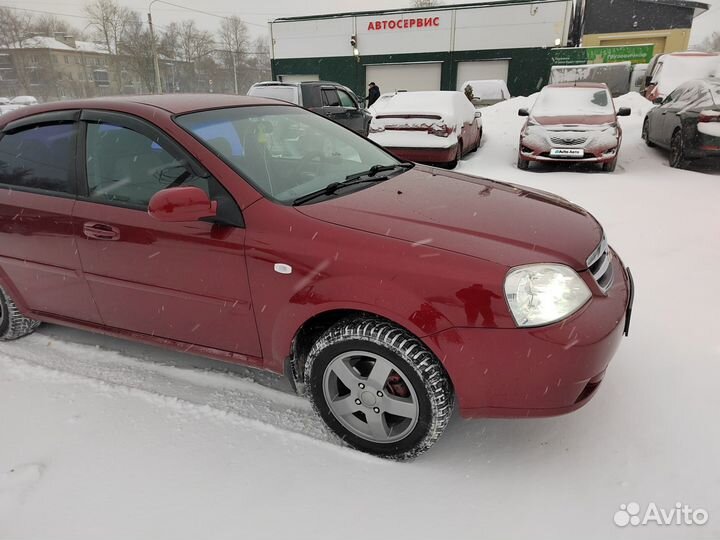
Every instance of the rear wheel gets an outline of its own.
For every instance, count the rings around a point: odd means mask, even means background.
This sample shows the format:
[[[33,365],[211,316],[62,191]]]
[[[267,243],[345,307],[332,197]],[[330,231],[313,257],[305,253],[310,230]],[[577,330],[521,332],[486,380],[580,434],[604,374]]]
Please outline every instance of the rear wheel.
[[[674,168],[685,168],[687,165],[687,160],[685,156],[684,141],[682,131],[679,129],[673,133],[671,141],[671,148],[669,160],[670,166]]]
[[[19,338],[32,333],[40,324],[40,322],[22,315],[14,302],[2,287],[0,287],[0,340],[11,340]]]
[[[649,120],[647,117],[644,121],[642,131],[642,138],[645,142],[648,147],[656,147],[655,143],[651,142],[649,138]]]
[[[305,369],[305,380],[313,406],[331,430],[352,447],[379,456],[401,460],[413,458],[430,448],[440,436],[449,422],[453,407],[453,395],[449,381],[439,361],[420,341],[405,330],[381,319],[360,317],[341,322],[331,328],[316,342],[308,356]]]
[[[454,160],[447,164],[448,169],[454,169],[462,158],[463,156],[463,144],[461,140],[459,140],[456,146],[456,154]]]
[[[523,170],[528,170],[530,162],[527,160],[523,159],[521,155],[519,154],[518,153],[517,167],[518,169]]]

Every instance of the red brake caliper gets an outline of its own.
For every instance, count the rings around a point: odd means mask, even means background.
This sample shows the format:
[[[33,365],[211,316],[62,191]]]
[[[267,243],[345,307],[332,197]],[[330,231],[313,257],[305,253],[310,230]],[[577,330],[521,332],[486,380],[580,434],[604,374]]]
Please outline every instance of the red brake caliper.
[[[387,385],[391,394],[398,397],[406,398],[410,396],[410,392],[407,386],[403,380],[400,375],[393,371],[388,378]]]

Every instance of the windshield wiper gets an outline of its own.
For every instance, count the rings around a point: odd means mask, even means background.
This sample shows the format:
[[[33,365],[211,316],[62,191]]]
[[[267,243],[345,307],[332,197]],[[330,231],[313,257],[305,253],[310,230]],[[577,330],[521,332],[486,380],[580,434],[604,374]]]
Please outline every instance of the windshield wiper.
[[[408,162],[401,162],[394,165],[375,165],[366,171],[346,176],[346,181],[356,180],[354,179],[368,176],[366,177],[372,177],[381,172],[394,170],[397,168],[402,168],[408,170],[414,167],[414,163]]]
[[[324,188],[312,192],[298,198],[293,201],[293,206],[301,205],[311,200],[321,196],[328,196],[336,193],[339,189],[359,184],[366,183],[382,182],[388,179],[388,176],[373,176],[364,178],[354,178],[341,182],[333,182],[329,184]]]

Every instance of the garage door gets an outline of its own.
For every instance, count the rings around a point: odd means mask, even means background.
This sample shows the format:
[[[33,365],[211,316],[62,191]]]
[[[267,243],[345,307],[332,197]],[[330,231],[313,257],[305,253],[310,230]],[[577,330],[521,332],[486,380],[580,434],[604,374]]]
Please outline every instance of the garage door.
[[[279,75],[279,81],[287,83],[292,83],[308,81],[319,81],[319,75],[315,74],[308,74],[306,75]]]
[[[393,92],[399,90],[415,91],[430,90],[440,90],[441,78],[441,69],[442,63],[432,63],[398,64],[386,65],[367,65],[366,70],[366,83],[375,82],[383,93]]]
[[[507,82],[509,61],[507,60],[494,60],[490,61],[474,61],[458,62],[456,89],[462,92],[461,87],[464,82],[472,80],[503,80]]]

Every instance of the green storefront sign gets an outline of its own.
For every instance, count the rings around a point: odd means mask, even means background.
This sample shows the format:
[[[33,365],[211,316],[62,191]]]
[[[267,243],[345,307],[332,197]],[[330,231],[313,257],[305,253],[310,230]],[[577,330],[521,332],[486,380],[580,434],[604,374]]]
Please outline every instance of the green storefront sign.
[[[625,62],[629,61],[634,64],[648,63],[651,59],[653,54],[654,45],[649,44],[645,45],[630,45],[620,46],[572,48],[557,48],[551,50],[551,54],[552,64],[557,66]]]

